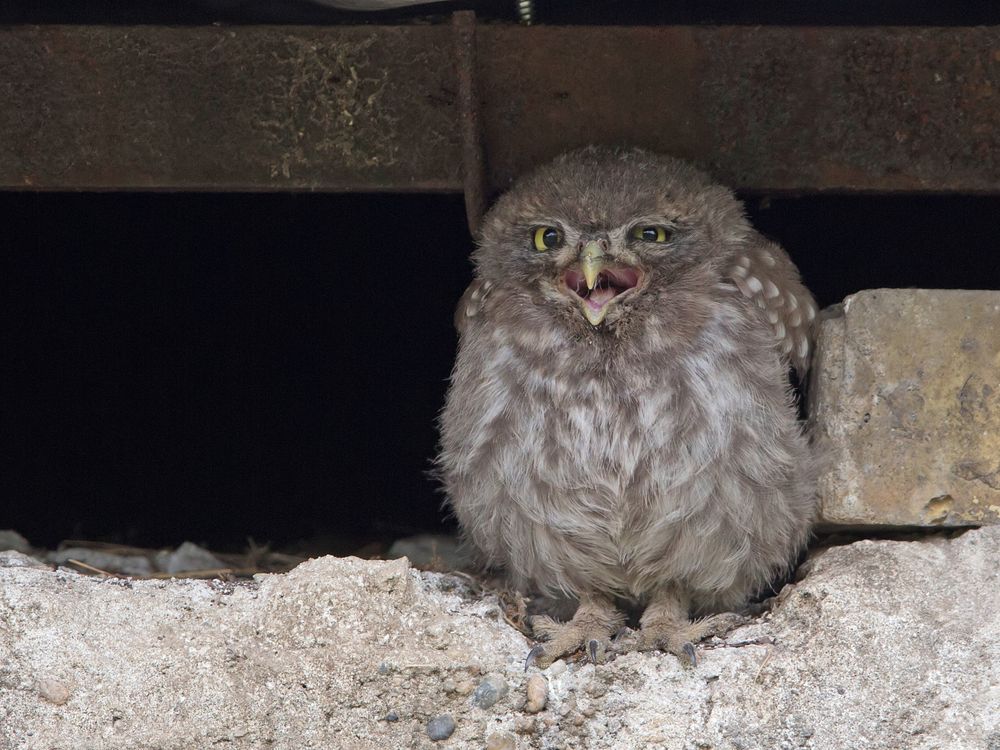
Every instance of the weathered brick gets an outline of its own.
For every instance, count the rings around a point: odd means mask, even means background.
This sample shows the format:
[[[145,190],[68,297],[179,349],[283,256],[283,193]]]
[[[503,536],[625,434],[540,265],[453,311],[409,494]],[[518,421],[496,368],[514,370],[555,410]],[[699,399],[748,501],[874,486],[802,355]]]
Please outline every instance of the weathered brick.
[[[1000,291],[904,290],[879,289],[859,292],[824,313],[810,388],[810,412],[818,438],[829,450],[827,469],[820,481],[822,523],[858,526],[956,526],[1000,523]]]

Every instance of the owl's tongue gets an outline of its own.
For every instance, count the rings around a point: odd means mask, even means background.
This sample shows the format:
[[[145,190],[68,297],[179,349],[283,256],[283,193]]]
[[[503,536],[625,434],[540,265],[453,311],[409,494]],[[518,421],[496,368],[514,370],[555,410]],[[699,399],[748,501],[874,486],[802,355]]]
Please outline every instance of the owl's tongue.
[[[592,309],[597,310],[601,309],[604,305],[617,295],[618,291],[613,285],[601,286],[599,285],[589,292],[585,299],[585,304]]]

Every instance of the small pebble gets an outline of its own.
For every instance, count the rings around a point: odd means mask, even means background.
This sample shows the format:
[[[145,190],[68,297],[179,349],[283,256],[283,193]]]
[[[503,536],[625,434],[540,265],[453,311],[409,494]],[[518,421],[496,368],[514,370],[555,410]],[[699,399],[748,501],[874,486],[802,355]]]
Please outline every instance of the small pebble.
[[[67,702],[71,694],[69,688],[63,683],[57,680],[51,679],[42,679],[38,685],[38,691],[42,698],[51,703],[58,705],[62,705]]]
[[[485,709],[490,708],[506,695],[508,691],[508,687],[506,682],[503,678],[496,675],[487,675],[480,683],[473,694],[472,699],[473,703],[479,707]]]
[[[525,711],[529,713],[537,713],[543,710],[546,706],[548,695],[548,687],[547,682],[544,676],[536,673],[531,676],[528,680],[526,689],[527,695],[527,700],[525,706]]]
[[[591,697],[598,698],[602,697],[608,692],[608,686],[604,680],[594,679],[586,687],[586,691]]]
[[[558,659],[549,666],[549,673],[554,677],[558,677],[567,671],[567,665],[565,661],[561,659]]]
[[[492,733],[487,737],[486,746],[486,750],[516,750],[516,739],[511,733]]]
[[[562,701],[557,711],[560,716],[566,716],[577,708],[577,704],[576,699],[572,696],[571,696]]]
[[[0,550],[12,550],[29,556],[31,552],[31,546],[27,539],[17,532],[13,530],[6,529],[0,531]]]
[[[441,741],[450,737],[455,729],[455,723],[452,717],[446,714],[435,718],[429,721],[426,726],[426,732],[432,741]]]
[[[185,541],[173,552],[162,551],[155,556],[156,565],[161,571],[173,574],[179,574],[187,571],[208,570],[224,568],[225,564],[207,550],[189,541]]]
[[[514,729],[518,734],[534,734],[537,730],[536,722],[533,717],[521,716],[515,720]]]
[[[475,684],[470,680],[463,680],[456,685],[455,692],[462,696],[466,696],[472,693],[475,688]]]

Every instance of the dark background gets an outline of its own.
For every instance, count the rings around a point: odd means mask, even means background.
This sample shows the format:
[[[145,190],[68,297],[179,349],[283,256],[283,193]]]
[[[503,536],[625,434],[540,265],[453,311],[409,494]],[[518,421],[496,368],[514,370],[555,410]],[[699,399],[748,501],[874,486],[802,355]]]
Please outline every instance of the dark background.
[[[247,537],[281,546],[312,538],[338,553],[445,524],[435,484],[427,476],[436,441],[435,421],[454,354],[453,307],[470,276],[463,200],[457,195],[175,194],[0,194],[2,250],[0,273],[0,528],[15,528],[39,546],[77,537],[159,547],[191,539],[225,551],[243,548]],[[743,196],[757,226],[787,247],[823,306],[867,286],[1000,288],[1000,197],[827,195],[798,197]],[[552,22],[1000,23],[1000,12],[978,4],[829,3],[824,11],[805,3],[773,3],[764,12],[736,2],[570,4],[538,1],[539,17]],[[339,22],[346,16],[296,3],[284,16],[268,4],[230,0],[128,4],[86,1],[75,3],[37,2],[0,7],[0,22]],[[486,18],[510,19],[513,3],[486,2]],[[386,22],[385,16],[349,17]]]

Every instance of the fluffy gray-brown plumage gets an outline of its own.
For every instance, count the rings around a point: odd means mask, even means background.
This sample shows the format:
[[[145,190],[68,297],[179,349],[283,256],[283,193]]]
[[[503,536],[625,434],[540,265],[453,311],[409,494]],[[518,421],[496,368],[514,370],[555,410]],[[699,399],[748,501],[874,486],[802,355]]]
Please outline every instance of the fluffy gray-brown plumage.
[[[463,533],[488,564],[504,568],[519,588],[575,597],[580,605],[568,624],[536,617],[535,632],[549,642],[532,650],[531,659],[542,664],[583,647],[596,662],[625,620],[615,603],[631,602],[644,609],[638,631],[615,643],[615,648],[663,649],[695,659],[693,643],[727,623],[725,616],[688,619],[737,609],[792,561],[806,541],[815,508],[814,467],[788,382],[789,364],[805,374],[816,306],[785,251],[753,231],[734,195],[685,162],[639,150],[594,147],[568,153],[519,182],[487,215],[474,255],[475,277],[455,313],[461,342],[441,423],[440,474]]]

